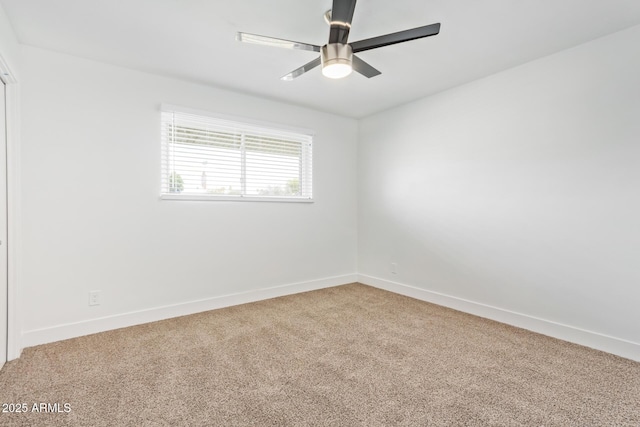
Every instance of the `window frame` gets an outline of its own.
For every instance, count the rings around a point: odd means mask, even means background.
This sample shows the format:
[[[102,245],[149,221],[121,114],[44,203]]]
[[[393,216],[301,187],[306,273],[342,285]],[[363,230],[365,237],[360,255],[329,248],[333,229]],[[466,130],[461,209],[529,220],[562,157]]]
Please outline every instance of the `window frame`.
[[[161,200],[202,201],[229,201],[262,202],[309,203],[314,203],[313,190],[313,172],[314,168],[313,161],[313,146],[314,132],[309,129],[289,126],[275,123],[255,120],[244,117],[233,116],[167,104],[160,104],[161,141],[160,152],[160,187],[159,192]],[[308,150],[301,150],[301,162],[308,165],[308,169],[301,172],[307,175],[311,192],[309,196],[258,196],[241,194],[237,195],[212,194],[202,195],[197,194],[163,193],[163,179],[167,157],[163,132],[164,122],[161,113],[181,113],[230,122],[243,126],[272,130],[277,132],[296,133],[310,138]],[[303,158],[310,155],[311,161]]]

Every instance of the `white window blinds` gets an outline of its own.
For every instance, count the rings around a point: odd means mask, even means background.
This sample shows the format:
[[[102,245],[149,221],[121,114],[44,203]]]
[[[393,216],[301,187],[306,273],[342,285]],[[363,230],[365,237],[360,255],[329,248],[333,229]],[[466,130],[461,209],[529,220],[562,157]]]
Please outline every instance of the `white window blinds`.
[[[310,200],[312,196],[312,139],[310,135],[264,127],[223,119],[175,111],[162,111],[162,168],[161,191],[163,196],[192,199],[223,199]]]

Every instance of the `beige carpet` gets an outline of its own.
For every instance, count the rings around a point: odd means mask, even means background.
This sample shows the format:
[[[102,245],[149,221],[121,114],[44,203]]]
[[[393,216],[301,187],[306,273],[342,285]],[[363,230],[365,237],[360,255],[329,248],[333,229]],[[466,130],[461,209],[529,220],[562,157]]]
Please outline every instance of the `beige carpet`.
[[[386,426],[640,426],[640,363],[358,284],[347,285],[153,323],[26,349],[20,359],[7,364],[0,374],[0,403],[27,403],[28,413],[0,414],[1,426],[284,426],[289,425]],[[54,413],[32,412],[34,403],[49,403]]]

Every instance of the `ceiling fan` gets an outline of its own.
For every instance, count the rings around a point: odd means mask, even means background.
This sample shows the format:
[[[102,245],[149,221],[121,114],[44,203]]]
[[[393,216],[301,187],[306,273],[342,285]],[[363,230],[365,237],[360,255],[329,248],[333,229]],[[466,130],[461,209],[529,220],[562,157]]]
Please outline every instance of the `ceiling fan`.
[[[344,78],[354,70],[369,79],[382,73],[354,54],[364,51],[435,35],[439,33],[441,23],[437,23],[376,37],[349,43],[348,38],[355,8],[356,0],[333,0],[332,9],[325,13],[325,19],[330,26],[329,39],[327,44],[321,46],[241,32],[237,32],[237,41],[300,50],[312,51],[322,53],[319,57],[282,77],[282,80],[289,81],[322,64],[322,74],[330,78]]]

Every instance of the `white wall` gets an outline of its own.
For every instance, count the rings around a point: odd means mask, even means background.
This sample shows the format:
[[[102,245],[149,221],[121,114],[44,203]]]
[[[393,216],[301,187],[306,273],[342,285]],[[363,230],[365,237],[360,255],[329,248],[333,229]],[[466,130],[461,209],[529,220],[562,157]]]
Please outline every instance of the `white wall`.
[[[267,288],[299,283],[323,286],[356,279],[356,177],[357,121],[192,83],[165,78],[25,46],[23,50],[23,144],[22,149],[23,209],[23,278],[25,346],[149,319],[130,315],[125,322],[104,322],[86,327],[95,319]],[[314,203],[199,202],[159,201],[160,173],[160,106],[162,102],[196,109],[314,130]],[[102,305],[88,307],[88,291],[102,290]]]
[[[18,74],[20,65],[20,46],[7,15],[0,3],[0,54],[5,63],[9,66],[13,74]]]
[[[640,360],[640,196],[640,54],[640,27],[636,27],[362,120],[360,126],[359,161],[359,272],[365,282],[411,293],[472,311],[599,347]],[[391,262],[397,262],[397,274],[390,273]]]

